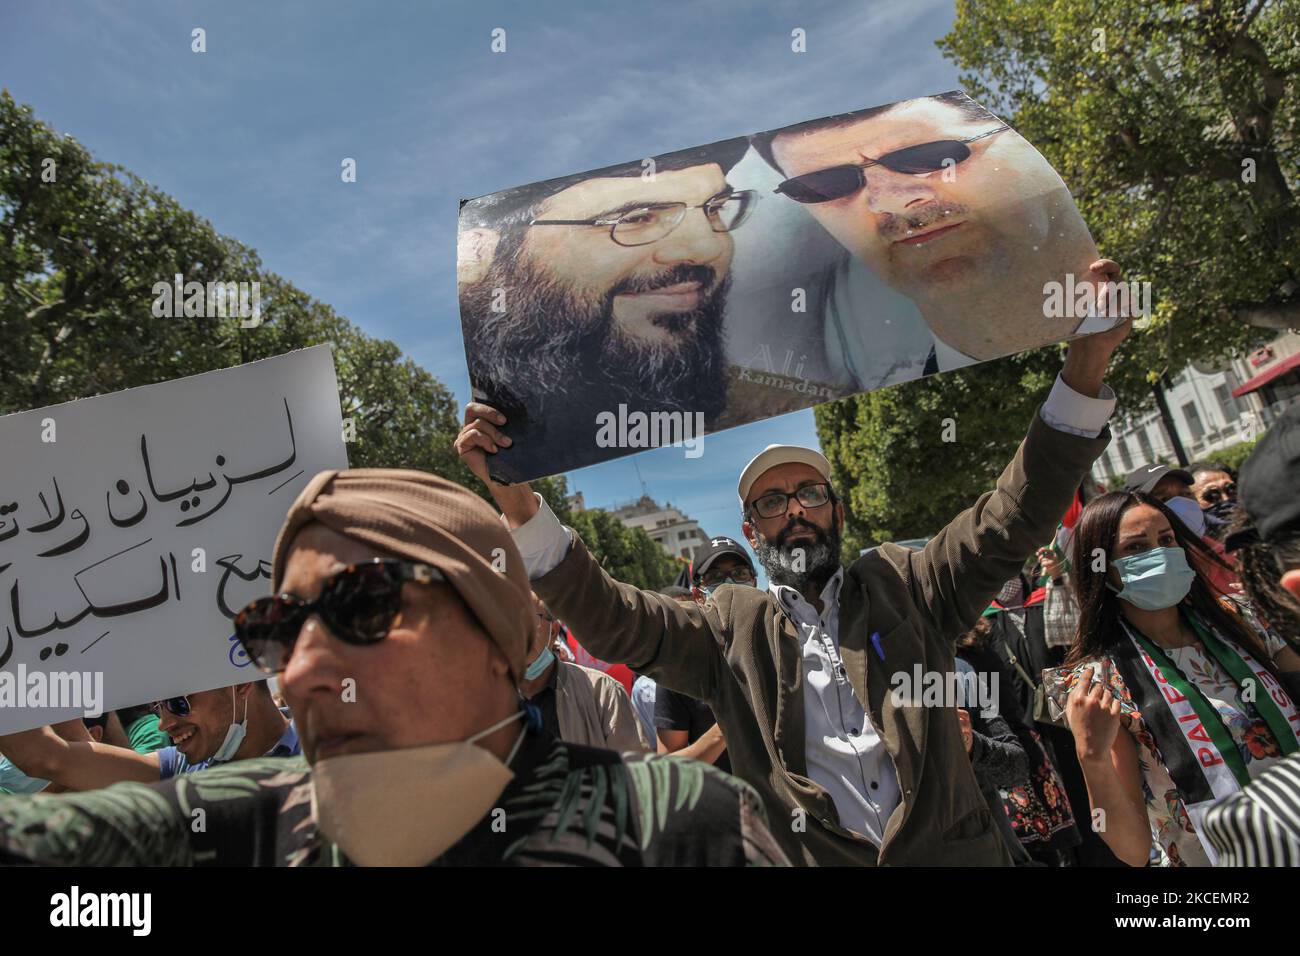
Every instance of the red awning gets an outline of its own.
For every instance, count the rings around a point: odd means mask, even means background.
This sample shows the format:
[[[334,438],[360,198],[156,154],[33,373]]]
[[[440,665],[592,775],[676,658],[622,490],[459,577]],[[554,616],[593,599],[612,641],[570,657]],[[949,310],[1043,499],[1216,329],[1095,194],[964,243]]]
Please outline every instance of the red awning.
[[[1296,353],[1278,362],[1265,371],[1253,377],[1231,392],[1234,398],[1239,397],[1254,391],[1293,370],[1300,368],[1300,353]]]

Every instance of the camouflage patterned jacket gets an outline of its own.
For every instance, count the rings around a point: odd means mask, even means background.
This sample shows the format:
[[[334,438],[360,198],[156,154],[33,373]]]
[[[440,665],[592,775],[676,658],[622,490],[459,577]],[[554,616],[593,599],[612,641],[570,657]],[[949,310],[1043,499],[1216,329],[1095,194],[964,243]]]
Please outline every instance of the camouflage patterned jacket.
[[[515,762],[516,775],[496,803],[505,811],[505,832],[495,832],[491,813],[432,865],[524,866],[551,865],[652,866],[675,865],[789,865],[767,828],[763,806],[750,786],[701,762],[683,758],[611,752],[556,741],[531,733]],[[311,770],[302,758],[262,758],[212,768],[155,784],[122,783],[102,790],[71,794],[0,797],[0,864],[111,866],[330,866],[350,863],[317,829],[311,811]]]

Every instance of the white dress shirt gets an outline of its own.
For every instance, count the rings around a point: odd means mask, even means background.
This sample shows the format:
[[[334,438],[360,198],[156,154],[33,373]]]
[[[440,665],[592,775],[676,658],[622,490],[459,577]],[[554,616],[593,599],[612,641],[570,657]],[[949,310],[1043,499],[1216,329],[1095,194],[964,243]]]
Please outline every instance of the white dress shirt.
[[[841,826],[861,835],[880,847],[889,817],[900,802],[900,794],[895,765],[850,682],[839,655],[839,596],[845,571],[839,568],[820,594],[823,607],[821,614],[792,587],[769,584],[769,590],[800,630],[804,678],[805,754],[808,777],[830,794]]]
[[[857,698],[839,659],[839,595],[844,573],[841,568],[822,590],[823,611],[819,614],[794,588],[770,585],[769,590],[801,633],[804,683],[805,755],[809,778],[828,792],[835,806],[840,825],[881,846],[887,822],[900,800],[896,769],[864,706]],[[1039,412],[1045,423],[1060,431],[1091,438],[1099,435],[1114,409],[1114,393],[1104,384],[1100,398],[1089,398],[1068,387],[1059,377]],[[527,523],[510,531],[532,581],[556,567],[568,553],[574,532],[562,525],[539,494],[539,511]]]
[[[934,341],[934,351],[937,367],[940,372],[967,367],[977,363],[978,360],[949,345],[936,337]]]
[[[886,285],[877,274],[854,256],[845,255],[831,271],[824,306],[823,334],[832,380],[868,391],[894,383],[910,381],[925,374],[932,358],[938,372],[969,367],[979,361],[935,336],[912,299]],[[1070,335],[1082,336],[1109,329],[1117,322],[1113,317],[1099,315],[1094,307]],[[872,316],[870,322],[861,321],[864,315]]]

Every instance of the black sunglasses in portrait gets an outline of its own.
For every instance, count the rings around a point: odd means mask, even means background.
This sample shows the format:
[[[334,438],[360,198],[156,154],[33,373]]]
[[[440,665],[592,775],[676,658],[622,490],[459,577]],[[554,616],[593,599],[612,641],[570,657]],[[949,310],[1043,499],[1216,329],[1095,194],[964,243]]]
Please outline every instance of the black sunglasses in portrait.
[[[186,696],[178,696],[151,703],[148,708],[154,715],[161,716],[161,710],[165,709],[176,717],[185,718],[191,714],[192,708]]]
[[[401,586],[407,582],[425,583],[442,582],[447,578],[431,565],[399,560],[374,559],[368,562],[350,565],[331,576],[324,584],[317,599],[309,601],[288,593],[260,598],[247,605],[234,619],[235,635],[249,657],[266,674],[283,671],[291,655],[301,628],[309,616],[317,613],[333,635],[351,645],[371,645],[383,640],[396,622],[401,606]]]
[[[633,203],[592,219],[534,219],[529,224],[533,226],[596,226],[609,227],[610,238],[617,244],[628,247],[646,245],[663,239],[679,226],[691,209],[701,209],[712,231],[718,233],[734,231],[747,219],[757,199],[757,194],[751,190],[740,190],[717,195],[698,205],[689,205],[683,201],[645,204]]]
[[[961,140],[941,140],[903,148],[859,164],[843,164],[811,172],[785,180],[773,190],[803,204],[813,204],[831,201],[853,194],[866,185],[865,169],[878,165],[895,172],[916,175],[931,173],[944,169],[951,159],[951,166],[964,161],[972,155],[968,144],[1010,129],[1006,124],[992,130]]]

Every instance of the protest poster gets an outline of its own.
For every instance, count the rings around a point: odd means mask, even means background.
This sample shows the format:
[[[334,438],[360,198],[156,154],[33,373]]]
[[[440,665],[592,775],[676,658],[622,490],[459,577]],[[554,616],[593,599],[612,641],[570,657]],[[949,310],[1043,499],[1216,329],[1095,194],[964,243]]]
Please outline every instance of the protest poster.
[[[707,433],[1107,328],[1118,319],[1098,318],[1087,276],[1098,251],[1062,179],[1036,149],[1003,121],[961,92],[950,92],[843,114],[510,189],[461,203],[457,271],[463,336],[474,398],[502,410],[513,445],[488,458],[496,480],[511,483],[581,467],[660,445],[682,444],[686,457],[697,457]]]
[[[107,710],[262,678],[234,639],[231,619],[244,604],[270,590],[270,560],[277,530],[296,496],[320,470],[348,467],[331,349],[322,345],[254,363],[0,418],[0,680],[0,733],[17,731],[103,709]],[[69,691],[83,698],[68,704]]]

